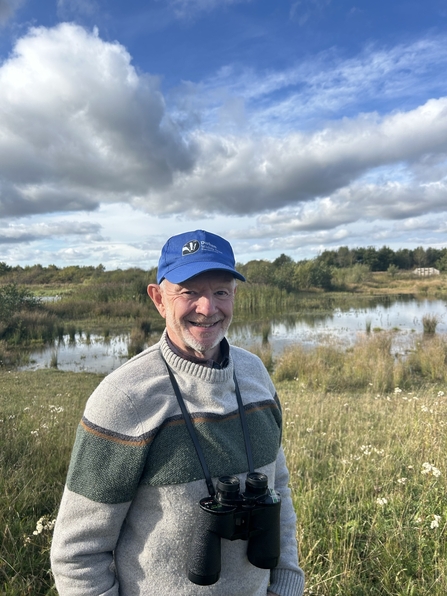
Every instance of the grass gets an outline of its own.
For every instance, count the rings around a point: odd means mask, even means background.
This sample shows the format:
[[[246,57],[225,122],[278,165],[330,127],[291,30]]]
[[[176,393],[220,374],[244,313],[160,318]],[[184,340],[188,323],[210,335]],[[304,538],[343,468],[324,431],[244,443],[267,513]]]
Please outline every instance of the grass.
[[[290,471],[294,503],[297,512],[301,563],[307,574],[306,595],[333,596],[345,595],[354,596],[375,595],[379,596],[430,595],[444,596],[447,592],[447,556],[446,530],[447,520],[445,451],[447,447],[446,422],[447,400],[442,390],[434,386],[426,387],[416,392],[397,389],[388,393],[368,394],[343,393],[331,395],[303,388],[298,381],[280,385],[285,419],[284,443]]]
[[[10,372],[1,370],[0,375],[0,432],[2,443],[0,459],[0,593],[4,596],[23,596],[27,594],[34,596],[57,594],[52,588],[52,580],[49,570],[49,550],[51,535],[51,522],[55,516],[61,496],[76,427],[87,398],[102,377],[94,374],[61,373],[55,370],[47,370],[31,372]],[[38,521],[43,518],[44,525],[37,527]]]
[[[445,376],[445,343],[441,337],[421,338],[406,359],[409,363],[405,375],[401,372],[402,362],[389,354],[387,334],[371,334],[367,341],[347,352],[336,351],[287,352],[289,376],[284,375],[284,361],[273,362],[267,345],[258,348],[269,361],[284,411],[284,443],[291,476],[290,480],[297,516],[301,563],[307,575],[306,595],[311,596],[410,596],[444,596],[447,592],[447,543],[445,539],[447,519],[445,452],[447,448],[447,388]],[[3,596],[56,596],[49,568],[49,551],[54,520],[63,488],[75,431],[87,398],[103,376],[94,374],[61,372],[55,368],[30,372],[0,371],[0,430],[2,441],[0,456],[0,592]],[[300,368],[296,375],[297,361],[307,359]],[[330,372],[336,381],[329,385]],[[398,378],[406,382],[397,385]]]
[[[439,318],[435,315],[427,314],[422,317],[423,330],[425,334],[429,334],[427,335],[434,334],[436,331],[437,326],[439,323]]]
[[[447,383],[447,339],[440,335],[430,335],[414,336],[411,348],[405,354],[392,352],[393,332],[377,331],[373,334],[367,334],[358,340],[356,344],[347,350],[335,343],[320,345],[309,351],[299,344],[284,351],[274,365],[274,378],[275,382],[298,380],[304,387],[325,392],[359,391],[367,393],[389,391],[397,386],[406,389],[419,387],[427,382],[436,383]]]

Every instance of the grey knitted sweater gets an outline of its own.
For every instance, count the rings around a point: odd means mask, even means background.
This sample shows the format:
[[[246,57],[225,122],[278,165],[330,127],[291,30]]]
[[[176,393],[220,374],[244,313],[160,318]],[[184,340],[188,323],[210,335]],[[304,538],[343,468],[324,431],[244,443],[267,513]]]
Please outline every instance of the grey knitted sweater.
[[[231,346],[229,367],[214,369],[184,360],[171,351],[164,334],[160,342],[129,361],[105,378],[89,399],[78,429],[64,492],[54,532],[51,553],[52,569],[60,596],[265,596],[268,589],[281,596],[302,596],[305,577],[298,565],[294,512],[288,486],[288,474],[281,445],[281,413],[274,387],[267,372],[259,359],[247,351]],[[220,475],[239,475],[243,487],[247,469],[247,460],[235,394],[233,367],[236,373],[246,413],[256,470],[267,474],[270,485],[281,493],[281,554],[279,566],[272,571],[255,568],[246,557],[247,541],[222,539],[222,569],[219,581],[211,586],[197,586],[189,581],[186,574],[188,550],[197,515],[199,499],[208,495],[202,469],[182,416],[161,353],[174,373],[192,419],[214,482]]]

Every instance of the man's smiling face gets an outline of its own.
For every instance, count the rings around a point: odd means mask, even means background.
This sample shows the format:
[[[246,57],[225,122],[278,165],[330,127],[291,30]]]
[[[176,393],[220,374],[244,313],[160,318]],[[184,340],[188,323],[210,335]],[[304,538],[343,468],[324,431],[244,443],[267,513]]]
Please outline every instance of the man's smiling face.
[[[159,312],[166,320],[166,328],[170,339],[177,347],[193,356],[205,359],[217,359],[220,351],[219,344],[225,335],[232,320],[236,283],[232,274],[216,270],[212,270],[196,276],[180,284],[174,284],[165,279],[160,285],[152,284],[148,287],[148,292]]]

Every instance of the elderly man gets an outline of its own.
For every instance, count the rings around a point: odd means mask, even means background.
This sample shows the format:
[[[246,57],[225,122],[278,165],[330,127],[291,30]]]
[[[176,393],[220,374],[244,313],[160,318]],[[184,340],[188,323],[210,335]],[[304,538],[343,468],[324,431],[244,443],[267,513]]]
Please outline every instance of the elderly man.
[[[305,578],[298,564],[295,515],[288,486],[288,473],[281,444],[281,412],[275,389],[264,366],[254,354],[228,344],[225,335],[232,319],[237,280],[245,279],[236,269],[232,248],[225,239],[200,229],[171,237],[162,249],[156,283],[148,285],[148,293],[166,323],[166,328],[159,342],[135,357],[105,378],[89,399],[77,435],[52,543],[52,569],[60,596],[198,596],[302,596]]]

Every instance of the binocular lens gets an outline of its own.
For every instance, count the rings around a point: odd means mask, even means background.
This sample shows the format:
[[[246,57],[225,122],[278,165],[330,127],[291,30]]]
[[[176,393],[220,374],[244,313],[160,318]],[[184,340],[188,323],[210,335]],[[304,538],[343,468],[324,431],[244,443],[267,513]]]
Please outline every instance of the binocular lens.
[[[235,476],[223,476],[218,479],[216,487],[217,489],[217,497],[219,501],[223,502],[232,500],[239,494],[240,484],[239,479]]]
[[[246,480],[246,489],[247,493],[259,495],[264,494],[268,486],[268,479],[265,474],[259,473],[254,472],[247,475]]]

